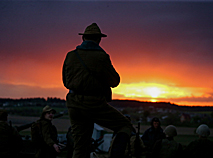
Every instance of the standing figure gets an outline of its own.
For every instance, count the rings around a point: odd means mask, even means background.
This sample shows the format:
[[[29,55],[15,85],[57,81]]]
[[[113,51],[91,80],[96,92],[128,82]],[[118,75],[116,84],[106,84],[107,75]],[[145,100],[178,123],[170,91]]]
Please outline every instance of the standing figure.
[[[22,139],[18,132],[15,128],[8,124],[7,120],[8,118],[8,112],[6,110],[2,109],[0,109],[0,157],[3,158],[9,158],[18,157],[19,152],[21,151],[23,143],[22,145]]]
[[[165,138],[165,133],[163,133],[163,130],[160,125],[160,120],[156,117],[154,117],[151,122],[151,127],[146,130],[142,136],[143,137],[141,137],[147,149],[147,156],[148,158],[150,154],[153,147],[154,143],[158,140]]]
[[[67,158],[72,158],[74,148],[74,144],[73,137],[71,131],[72,130],[71,125],[68,129],[68,131],[66,135],[67,141],[67,145],[66,146],[68,150],[67,151]]]
[[[63,71],[62,73],[64,86],[69,90],[69,92],[66,97],[66,105],[68,109],[72,130],[72,134],[74,141],[74,147],[73,158],[88,158],[90,154],[90,150],[91,138],[93,131],[94,123],[112,130],[116,132],[117,134],[112,147],[111,158],[118,157],[123,157],[125,151],[126,145],[128,141],[133,127],[131,123],[124,115],[114,108],[107,103],[111,98],[111,88],[118,86],[120,81],[120,77],[114,68],[112,64],[109,55],[98,45],[101,41],[102,37],[106,37],[106,35],[101,33],[100,29],[95,22],[87,27],[83,33],[79,33],[79,35],[83,35],[82,38],[83,41],[81,45],[77,46],[76,49],[67,53],[63,66]]]
[[[197,133],[199,138],[189,143],[189,145],[185,148],[184,153],[185,156],[189,157],[198,158],[202,157],[205,158],[210,157],[212,156],[213,142],[208,139],[209,134],[210,136],[210,131],[208,126],[206,124],[202,124],[196,129],[196,133]]]
[[[36,158],[56,158],[58,152],[59,154],[60,152],[60,147],[58,144],[58,139],[57,130],[55,126],[52,123],[53,118],[56,111],[49,106],[48,105],[43,108],[43,110],[40,119],[35,123],[34,124],[31,129],[31,133],[33,142],[37,141],[36,145],[37,151],[35,155]],[[33,131],[36,131],[36,133],[33,133]],[[33,135],[38,135],[38,137],[35,136]],[[36,139],[38,140],[33,140]]]
[[[130,139],[126,147],[125,154],[123,157],[124,158],[142,158],[144,155],[145,147],[143,142],[140,136],[140,121],[138,124],[138,131],[137,133],[135,128],[133,128],[131,134]],[[112,141],[111,142],[111,146],[113,145],[115,136],[116,136],[116,133],[113,133]],[[126,116],[131,122],[131,118],[130,115],[126,114],[123,116]],[[109,153],[110,154],[111,152],[111,148],[110,146]]]
[[[164,132],[166,136],[166,138],[156,141],[156,143],[154,145],[152,152],[152,158],[179,158],[181,157],[183,152],[182,145],[174,140],[174,137],[177,136],[177,131],[175,126],[171,125],[170,125],[165,128]]]

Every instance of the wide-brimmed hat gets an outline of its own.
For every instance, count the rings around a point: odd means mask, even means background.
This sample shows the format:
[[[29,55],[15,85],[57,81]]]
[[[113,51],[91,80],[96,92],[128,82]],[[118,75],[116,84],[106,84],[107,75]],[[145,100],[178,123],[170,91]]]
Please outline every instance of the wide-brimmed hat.
[[[84,32],[85,33],[79,33],[79,35],[96,35],[97,37],[97,35],[101,37],[107,37],[107,35],[103,34],[102,34],[100,29],[96,23],[92,23],[91,25],[87,26]]]
[[[48,105],[44,107],[42,112],[43,114],[51,111],[55,114],[56,112],[57,111],[53,109]]]

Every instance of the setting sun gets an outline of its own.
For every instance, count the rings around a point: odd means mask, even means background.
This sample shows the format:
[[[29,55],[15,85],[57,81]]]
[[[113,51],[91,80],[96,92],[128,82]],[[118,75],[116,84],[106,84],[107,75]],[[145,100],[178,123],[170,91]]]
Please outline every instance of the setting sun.
[[[113,92],[113,96],[119,96],[119,98],[124,99],[130,99],[132,98],[143,101],[143,100],[147,100],[152,102],[163,101],[173,100],[177,102],[182,105],[187,104],[188,104],[188,98],[191,97],[195,97],[202,96],[208,98],[209,89],[203,88],[182,87],[178,87],[174,85],[170,85],[155,83],[151,83],[142,82],[138,83],[128,83],[130,84],[125,83],[121,83],[117,88],[113,88],[112,90]],[[178,101],[178,97],[179,98],[185,99],[185,102]]]
[[[143,83],[136,83],[126,84],[122,84],[115,89],[113,89],[113,93],[121,94],[125,96],[126,97],[143,97],[150,98],[150,102],[151,100],[153,101],[155,100],[156,102],[156,98],[162,97],[166,92],[167,90],[168,92],[168,87],[165,85],[154,83],[147,83],[141,82]]]
[[[162,91],[161,90],[161,89],[157,87],[147,87],[144,89],[144,93],[151,96],[152,98],[156,98],[162,93],[164,92]]]

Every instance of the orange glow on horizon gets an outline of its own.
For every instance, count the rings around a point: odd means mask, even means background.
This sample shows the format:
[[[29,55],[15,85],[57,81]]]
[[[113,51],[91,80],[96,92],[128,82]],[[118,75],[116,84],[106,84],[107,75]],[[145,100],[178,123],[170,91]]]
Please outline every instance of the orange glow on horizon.
[[[158,102],[156,101],[158,100],[154,99],[149,100],[152,102]]]
[[[180,105],[195,105],[199,106],[204,105],[212,106],[213,102],[204,101],[200,102],[195,100],[196,101],[191,101],[190,98],[206,98],[210,97],[211,89],[204,88],[200,87],[182,87],[173,85],[169,85],[156,83],[151,83],[142,82],[138,83],[132,83],[126,84],[128,83],[122,83],[116,88],[112,89],[114,98],[123,99],[127,99],[143,101],[158,102],[169,102],[174,103]]]

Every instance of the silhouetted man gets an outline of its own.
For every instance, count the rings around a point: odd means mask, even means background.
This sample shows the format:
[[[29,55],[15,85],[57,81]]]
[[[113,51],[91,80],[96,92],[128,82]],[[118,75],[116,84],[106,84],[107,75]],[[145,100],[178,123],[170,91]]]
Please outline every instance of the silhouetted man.
[[[132,129],[132,125],[130,121],[122,114],[117,110],[108,104],[107,105],[107,101],[111,99],[111,91],[110,87],[117,87],[120,81],[120,77],[114,68],[112,64],[109,56],[99,45],[102,37],[106,37],[106,35],[101,33],[100,29],[96,23],[93,23],[86,28],[84,33],[79,33],[79,35],[83,35],[82,37],[83,41],[81,45],[77,46],[75,50],[68,52],[63,65],[63,81],[64,85],[69,91],[66,97],[66,105],[68,108],[70,120],[72,128],[72,134],[74,141],[74,149],[73,158],[89,158],[90,150],[91,138],[94,126],[94,122],[95,123],[110,129],[116,132],[117,134],[114,142],[112,148],[111,158],[117,157],[123,157],[129,137],[131,133]]]
[[[156,141],[152,150],[152,158],[180,158],[182,156],[183,152],[183,150],[182,145],[174,140],[174,137],[177,136],[177,131],[175,126],[174,125],[170,125],[165,128],[164,132],[166,136],[166,138],[162,139]]]
[[[189,143],[189,145],[185,148],[184,152],[184,156],[186,157],[201,158],[201,157],[205,158],[210,157],[212,156],[213,142],[210,140],[208,138],[210,134],[210,130],[208,126],[206,124],[202,124],[196,129],[196,133],[198,134],[198,139],[195,140]]]
[[[38,143],[36,144],[36,148],[38,149],[35,155],[36,158],[56,158],[57,154],[60,153],[60,147],[58,144],[58,139],[57,130],[55,126],[52,123],[53,118],[56,111],[49,106],[48,105],[43,108],[41,116],[39,120],[37,120],[36,124],[39,125],[39,133],[42,140]]]
[[[148,153],[147,152],[147,156],[148,158],[150,154],[153,146],[154,144],[157,140],[165,138],[165,133],[164,135],[163,130],[160,125],[160,120],[156,117],[154,117],[151,122],[151,127],[147,129],[144,133],[141,138],[142,138],[143,141],[145,146],[147,147]]]
[[[18,155],[22,148],[23,143],[21,137],[16,129],[17,128],[15,128],[8,124],[7,120],[8,118],[8,112],[6,110],[2,109],[0,109],[0,157],[3,158],[9,158],[18,157]]]

